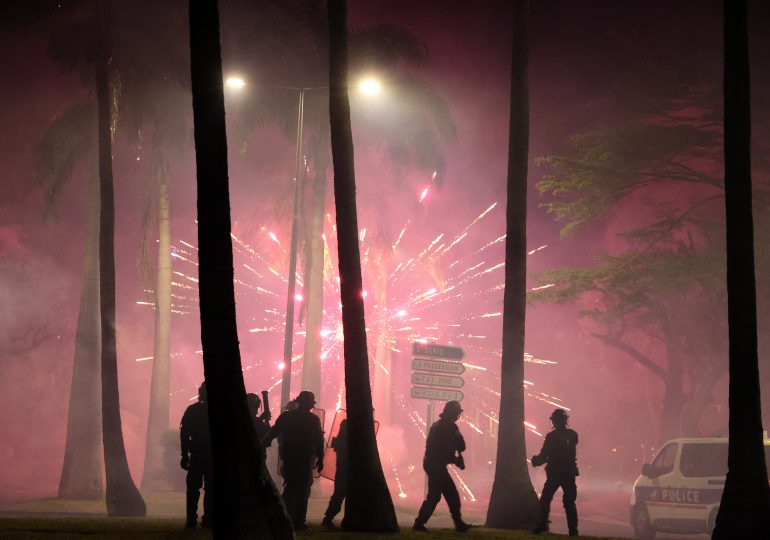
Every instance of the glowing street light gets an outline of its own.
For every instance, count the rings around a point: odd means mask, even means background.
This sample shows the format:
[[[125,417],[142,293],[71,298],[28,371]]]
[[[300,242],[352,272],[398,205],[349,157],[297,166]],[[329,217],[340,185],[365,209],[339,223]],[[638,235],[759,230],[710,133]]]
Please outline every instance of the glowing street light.
[[[374,95],[378,94],[381,90],[381,85],[379,81],[375,79],[371,78],[367,78],[362,80],[359,84],[359,90],[367,95]]]
[[[238,76],[229,76],[225,81],[225,85],[229,88],[235,90],[239,90],[245,87],[246,83],[244,79]]]

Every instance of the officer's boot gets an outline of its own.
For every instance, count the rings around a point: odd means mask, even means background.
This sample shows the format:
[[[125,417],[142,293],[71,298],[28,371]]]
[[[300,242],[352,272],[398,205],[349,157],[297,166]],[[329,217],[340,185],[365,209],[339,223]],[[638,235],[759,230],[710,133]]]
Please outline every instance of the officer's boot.
[[[463,521],[461,515],[459,513],[451,515],[455,526],[455,530],[459,532],[466,532],[473,527],[469,524]]]
[[[570,507],[565,507],[565,512],[568,526],[569,536],[578,536],[578,517],[577,510],[574,504]]]
[[[333,523],[333,519],[330,515],[325,515],[324,519],[322,521],[321,525],[325,527],[326,529],[331,530],[336,530],[337,526]]]
[[[427,507],[427,500],[421,506],[417,517],[413,525],[412,529],[415,531],[426,532],[428,531],[425,524],[429,518]]]
[[[546,500],[541,497],[539,502],[540,510],[540,515],[538,523],[531,531],[534,534],[538,534],[549,531],[550,500]]]
[[[197,528],[197,513],[198,501],[199,499],[197,495],[193,496],[192,494],[188,493],[186,497],[186,522],[185,527],[190,528]]]

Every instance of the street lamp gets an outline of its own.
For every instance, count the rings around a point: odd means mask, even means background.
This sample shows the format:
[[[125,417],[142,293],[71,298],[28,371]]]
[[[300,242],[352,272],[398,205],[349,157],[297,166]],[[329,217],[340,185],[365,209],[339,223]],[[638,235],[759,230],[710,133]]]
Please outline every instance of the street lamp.
[[[242,89],[246,84],[244,79],[238,76],[229,76],[225,81],[225,85],[229,88],[236,90]]]
[[[361,92],[367,95],[374,95],[378,94],[381,90],[381,86],[380,82],[376,79],[370,78],[366,78],[361,80],[358,86]]]
[[[304,108],[305,92],[309,90],[328,89],[328,86],[314,87],[295,87],[279,86],[286,89],[298,91],[298,105],[293,202],[292,225],[291,233],[285,327],[281,400],[282,410],[290,400],[294,315],[294,311],[296,296],[296,276],[299,218],[299,214],[303,189],[301,172],[304,120]],[[361,81],[358,86],[365,95],[374,95],[380,92],[381,86],[378,80],[372,78],[368,78]],[[246,83],[243,78],[234,75],[227,78],[225,82],[227,87],[237,91],[245,87]],[[264,85],[278,87],[277,85]]]

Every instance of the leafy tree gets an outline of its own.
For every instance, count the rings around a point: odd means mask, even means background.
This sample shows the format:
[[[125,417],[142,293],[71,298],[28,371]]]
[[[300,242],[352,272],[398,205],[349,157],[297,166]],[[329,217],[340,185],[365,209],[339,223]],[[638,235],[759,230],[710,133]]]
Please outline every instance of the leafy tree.
[[[512,24],[513,30],[510,105],[506,222],[505,278],[501,374],[501,388],[497,455],[494,480],[486,520],[487,526],[508,529],[529,527],[535,524],[538,511],[537,498],[528,472],[524,425],[524,346],[526,291],[526,226],[529,129],[529,0],[516,0],[513,4]]]
[[[728,471],[712,538],[763,537],[770,529],[770,495],[763,443],[757,344],[757,319],[754,256],[751,169],[751,119],[747,17],[747,4],[745,0],[723,2],[724,16],[724,109],[725,202],[727,233],[727,276],[729,344],[729,429]]]
[[[647,369],[664,384],[660,436],[665,439],[682,434],[697,435],[700,415],[713,398],[713,388],[725,371],[724,326],[724,227],[718,204],[724,189],[717,173],[722,162],[718,151],[722,136],[711,62],[655,57],[621,75],[615,84],[631,112],[631,119],[621,126],[599,128],[572,138],[573,151],[567,156],[549,156],[538,161],[551,169],[537,187],[552,197],[544,205],[556,218],[566,222],[561,232],[564,236],[626,204],[643,203],[650,217],[644,225],[621,233],[626,242],[621,255],[601,256],[596,266],[548,271],[536,277],[544,285],[556,285],[532,294],[531,301],[564,302],[590,298],[598,301],[598,307],[581,313],[595,321],[603,331],[591,334]],[[639,341],[657,342],[666,360],[662,364],[644,352]]]
[[[340,282],[344,339],[345,379],[348,427],[348,445],[356,450],[349,455],[350,477],[357,480],[349,483],[344,517],[342,523],[343,529],[353,531],[399,531],[394,507],[382,469],[375,437],[366,335],[358,234],[353,146],[348,91],[348,45],[347,4],[345,0],[330,0],[328,7],[329,35],[329,110],[337,228]]]
[[[208,407],[216,483],[214,494],[214,537],[224,539],[255,538],[293,538],[292,528],[284,507],[266,469],[247,406],[238,341],[235,309],[226,132],[217,0],[190,0],[189,7],[191,72],[198,197],[199,285],[201,328],[204,368],[209,400]]]
[[[580,315],[594,321],[603,330],[590,332],[593,337],[631,358],[661,381],[664,386],[661,414],[661,436],[663,440],[678,436],[699,436],[698,423],[703,412],[712,401],[714,388],[725,372],[725,353],[724,292],[722,288],[724,277],[724,256],[721,242],[705,247],[694,245],[693,237],[682,234],[678,237],[671,230],[652,247],[644,240],[631,240],[631,247],[620,255],[602,255],[597,265],[589,268],[571,268],[546,271],[538,275],[540,282],[554,286],[530,294],[530,302],[566,303],[582,298],[592,301],[593,308],[581,310]],[[645,350],[650,341],[665,352],[666,362],[661,365]]]

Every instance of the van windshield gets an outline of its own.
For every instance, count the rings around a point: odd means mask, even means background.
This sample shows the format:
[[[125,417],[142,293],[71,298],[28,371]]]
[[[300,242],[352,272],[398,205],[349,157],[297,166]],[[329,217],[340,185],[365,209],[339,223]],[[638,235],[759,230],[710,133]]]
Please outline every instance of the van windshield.
[[[728,449],[728,445],[726,441],[723,443],[685,443],[682,448],[679,468],[684,477],[725,477],[727,472]],[[766,463],[770,463],[770,446],[764,446]]]

